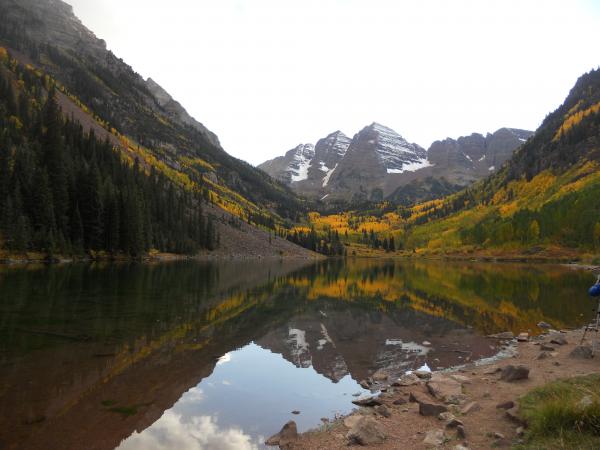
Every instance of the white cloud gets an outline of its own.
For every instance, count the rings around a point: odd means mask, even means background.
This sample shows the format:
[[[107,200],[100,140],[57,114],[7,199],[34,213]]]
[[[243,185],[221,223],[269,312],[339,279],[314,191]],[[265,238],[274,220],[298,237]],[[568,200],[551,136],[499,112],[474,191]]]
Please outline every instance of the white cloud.
[[[214,418],[209,416],[197,416],[185,421],[182,415],[176,413],[168,409],[159,420],[141,434],[136,432],[120,444],[118,450],[166,450],[170,449],[187,450],[251,450],[258,449],[258,445],[246,434],[236,428],[220,429]]]
[[[312,142],[338,128],[350,135],[374,120],[389,126],[411,140],[427,147],[432,140],[479,131],[493,131],[503,125],[535,129],[546,114],[560,104],[579,75],[599,65],[597,47],[600,37],[600,8],[596,0],[561,1],[511,0],[482,1],[466,0],[426,0],[422,1],[370,0],[173,0],[166,3],[156,0],[69,0],[85,24],[107,41],[110,48],[145,76],[152,76],[179,100],[194,116],[218,134],[227,152],[255,163],[282,153],[300,142]]]

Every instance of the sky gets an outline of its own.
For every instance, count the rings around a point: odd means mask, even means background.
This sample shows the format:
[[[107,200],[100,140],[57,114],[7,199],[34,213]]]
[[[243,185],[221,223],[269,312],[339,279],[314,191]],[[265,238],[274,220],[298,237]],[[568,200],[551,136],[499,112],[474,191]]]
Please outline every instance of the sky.
[[[301,143],[311,143],[339,129],[351,137],[373,121],[390,127],[409,140],[426,148],[435,140],[481,132],[492,132],[503,126],[535,130],[546,115],[560,105],[579,76],[600,65],[600,0],[451,0],[169,0],[67,0],[84,24],[107,42],[107,46],[145,78],[151,77],[166,89],[195,118],[217,134],[226,151],[255,165],[279,155]]]

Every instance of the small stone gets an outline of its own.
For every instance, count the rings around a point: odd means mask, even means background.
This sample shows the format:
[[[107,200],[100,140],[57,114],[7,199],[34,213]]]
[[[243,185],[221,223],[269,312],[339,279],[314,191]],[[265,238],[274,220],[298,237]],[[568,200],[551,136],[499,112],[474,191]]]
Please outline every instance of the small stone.
[[[549,329],[553,327],[548,323],[543,321],[539,321],[541,322],[538,322],[537,326],[543,329]]]
[[[505,417],[511,421],[519,425],[526,425],[525,421],[519,416],[519,411],[518,406],[516,406],[512,408],[505,411]]]
[[[554,361],[553,364],[555,366],[559,366],[561,365],[559,361]]]
[[[296,410],[292,411],[291,413],[295,415],[299,415],[300,413],[300,411]]]
[[[425,341],[422,342],[422,345],[425,346],[431,346],[431,342],[425,340]]]
[[[272,436],[265,441],[265,445],[270,446],[280,446],[280,448],[284,448],[291,444],[292,441],[298,439],[297,427],[295,421],[288,421],[282,428],[279,433]]]
[[[386,436],[375,419],[363,415],[354,425],[347,434],[346,437],[350,442],[365,446],[367,445],[380,444],[385,440]]]
[[[460,420],[456,418],[453,418],[447,422],[446,425],[447,428],[456,428],[459,426],[464,426],[464,423]]]
[[[497,373],[501,371],[502,370],[501,368],[496,366],[492,366],[484,371],[483,374],[486,375],[492,375]]]
[[[413,372],[419,379],[430,379],[432,375],[433,374],[429,371],[422,370],[418,370]]]
[[[443,412],[438,415],[438,419],[442,421],[448,421],[454,418],[454,416],[451,412],[445,411],[447,412]]]
[[[520,426],[518,428],[517,426],[516,432],[517,436],[522,437],[524,435],[525,431],[524,427]]]
[[[520,365],[519,366],[507,365],[502,371],[500,379],[509,382],[525,379],[527,379],[529,374],[529,370],[526,366]]]
[[[434,429],[436,430],[431,430],[426,433],[426,436],[423,442],[426,445],[435,447],[440,446],[444,443],[445,439],[444,431],[440,429]]]
[[[491,397],[491,393],[489,391],[485,391],[483,394],[483,398],[489,398]]]
[[[358,397],[363,394],[360,392],[358,392],[351,395],[354,397]]]
[[[469,450],[469,448],[461,444],[458,444],[453,447],[453,450]]]
[[[494,432],[493,435],[494,438],[499,439],[504,439],[505,437],[502,433],[496,432]]]
[[[587,345],[582,345],[574,348],[569,355],[571,358],[580,359],[592,359],[594,356],[592,347]]]
[[[538,360],[542,360],[550,358],[552,356],[550,352],[544,351],[542,351],[533,359]]]
[[[463,375],[457,374],[451,374],[450,377],[451,378],[458,382],[462,384],[467,384],[471,383],[471,379]]]
[[[401,397],[401,398],[396,399],[393,401],[393,405],[402,405],[407,403],[407,401],[406,399]]]
[[[549,345],[545,344],[541,344],[540,349],[542,351],[548,351],[550,352],[555,351],[555,347],[553,347]]]
[[[529,339],[529,333],[523,332],[521,334],[520,332],[518,336],[517,337],[517,341],[520,342],[527,342]]]
[[[474,412],[481,410],[481,406],[476,402],[475,403],[474,401],[469,403],[462,408],[461,413],[465,415]]]
[[[510,400],[497,404],[496,407],[498,409],[505,409],[505,410],[513,408],[515,405],[514,401]]]
[[[457,437],[460,439],[466,439],[467,436],[464,425],[458,425],[456,428],[457,433]]]
[[[374,408],[375,412],[379,414],[384,417],[388,418],[392,415],[386,405],[379,405]]]
[[[405,374],[400,377],[396,382],[392,383],[392,386],[411,386],[419,383],[420,381],[419,377],[413,373],[409,374]]]
[[[376,397],[368,397],[362,399],[352,400],[352,403],[356,405],[361,406],[371,407],[380,405],[383,403]]]
[[[361,380],[359,383],[360,386],[364,389],[370,389],[371,384],[366,380]]]
[[[552,334],[550,342],[551,344],[562,345],[560,346],[565,345],[568,343],[565,337],[559,334]]]

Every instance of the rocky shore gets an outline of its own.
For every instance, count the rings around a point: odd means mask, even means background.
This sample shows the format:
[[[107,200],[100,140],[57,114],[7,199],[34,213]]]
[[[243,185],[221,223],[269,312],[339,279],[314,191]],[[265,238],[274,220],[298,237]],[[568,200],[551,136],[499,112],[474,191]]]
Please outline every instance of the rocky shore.
[[[582,346],[579,345],[584,330],[550,330],[548,324],[539,323],[545,333],[530,337],[526,332],[515,336],[510,332],[493,335],[488,339],[503,341],[506,358],[476,362],[450,370],[438,372],[416,371],[399,377],[395,374],[378,371],[362,383],[374,391],[374,396],[354,399],[357,408],[352,414],[327,423],[319,429],[297,435],[294,422],[287,423],[282,432],[267,440],[267,444],[286,449],[341,449],[350,446],[384,449],[449,449],[453,450],[507,448],[520,443],[527,426],[519,412],[518,399],[532,389],[555,380],[600,372],[600,361],[592,355],[591,340],[596,338],[595,333],[589,332]]]

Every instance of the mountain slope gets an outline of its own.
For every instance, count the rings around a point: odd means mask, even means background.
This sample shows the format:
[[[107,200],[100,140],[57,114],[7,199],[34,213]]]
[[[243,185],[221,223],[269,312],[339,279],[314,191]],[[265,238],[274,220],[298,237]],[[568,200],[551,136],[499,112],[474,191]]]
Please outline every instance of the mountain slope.
[[[285,240],[273,238],[275,234],[284,235],[286,226],[304,209],[303,204],[288,188],[246,163],[230,156],[221,148],[217,137],[189,115],[181,105],[151,79],[145,81],[127,65],[107,50],[104,41],[97,38],[73,15],[72,8],[60,0],[0,0],[0,14],[3,18],[0,34],[0,46],[5,87],[2,93],[4,146],[0,157],[8,166],[0,181],[10,194],[11,209],[26,187],[31,190],[38,171],[48,173],[51,190],[55,188],[55,170],[64,156],[71,165],[64,167],[68,186],[50,195],[48,211],[54,209],[55,217],[43,228],[30,204],[17,208],[28,222],[26,227],[18,227],[18,216],[10,224],[4,215],[0,247],[13,251],[36,250],[66,254],[97,250],[137,255],[151,249],[173,252],[195,252],[201,248],[213,249],[219,245],[226,254],[286,255],[295,254],[308,256],[312,254]],[[109,198],[115,198],[114,210],[126,209],[122,180],[131,178],[141,198],[139,238],[133,248],[120,242],[120,238],[108,244]],[[98,216],[99,227],[93,245],[85,232],[81,243],[74,235],[72,220],[83,213],[78,191],[94,166],[99,167],[98,201],[91,214]],[[43,147],[49,133],[47,123],[39,119],[49,107],[51,99],[56,102],[55,131],[62,156],[57,160],[36,151],[37,144]],[[100,149],[81,160],[71,161],[76,147]],[[15,227],[27,235],[18,246],[7,230]],[[113,148],[121,165],[119,176],[110,168]],[[153,209],[166,200],[158,200],[164,191],[171,199],[160,211]],[[16,162],[30,157],[32,162],[22,169]],[[121,222],[128,222],[127,214],[120,214]],[[85,147],[72,139],[88,141]],[[156,222],[160,216],[171,224]],[[22,180],[15,175],[21,173],[28,179]],[[159,179],[159,185],[146,187]],[[126,229],[115,225],[117,232]],[[133,172],[123,179],[122,173]]]
[[[12,50],[12,54],[23,63],[29,63],[45,71],[68,89],[70,93],[95,115],[102,126],[114,135],[127,137],[126,150],[139,151],[146,160],[156,159],[172,170],[179,172],[193,183],[210,184],[217,202],[239,215],[245,215],[235,209],[270,209],[283,216],[294,216],[302,206],[289,190],[246,163],[230,156],[221,148],[215,135],[189,116],[186,111],[152,80],[144,80],[125,63],[106,48],[105,42],[95,37],[74,15],[70,6],[59,0],[0,0],[0,13],[4,21],[0,31],[0,43]],[[240,205],[235,193],[241,194],[250,204]]]
[[[405,237],[407,247],[435,251],[478,251],[482,250],[511,251],[527,248],[530,254],[558,247],[600,252],[600,136],[600,70],[596,69],[580,77],[562,105],[546,117],[534,136],[521,147],[499,172],[472,187],[443,201],[421,205],[419,211],[415,211]]]

